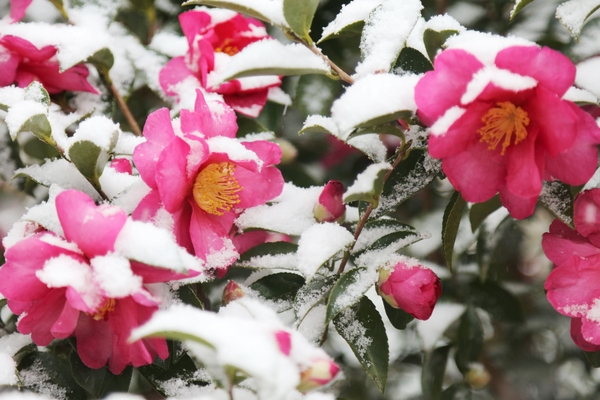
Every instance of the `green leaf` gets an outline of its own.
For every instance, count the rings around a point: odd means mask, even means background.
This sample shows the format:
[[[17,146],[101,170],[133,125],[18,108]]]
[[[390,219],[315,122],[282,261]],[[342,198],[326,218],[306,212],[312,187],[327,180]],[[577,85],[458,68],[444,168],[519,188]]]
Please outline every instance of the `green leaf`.
[[[460,371],[465,375],[469,370],[469,364],[478,361],[481,355],[483,348],[483,326],[473,306],[468,306],[460,321],[457,350],[455,356],[456,363]]]
[[[255,119],[250,118],[241,116],[238,116],[237,121],[238,126],[237,137],[243,137],[247,135],[265,132],[271,132],[269,129],[260,123]]]
[[[279,26],[278,21],[273,21],[266,9],[262,10],[258,7],[254,8],[247,5],[248,1],[224,0],[191,0],[183,3],[182,6],[201,5],[206,5],[220,8],[224,8],[256,18],[274,25]]]
[[[108,74],[114,63],[114,57],[111,51],[107,48],[102,48],[89,57],[86,62],[93,64],[98,70],[103,77],[108,77]]]
[[[72,162],[81,173],[97,190],[101,188],[99,180],[105,166],[109,159],[109,154],[93,142],[85,140],[82,140],[74,143],[69,149],[69,157]]]
[[[39,81],[34,81],[28,85],[25,89],[25,100],[33,100],[38,102],[48,107],[50,106],[51,102],[50,96],[46,89],[42,85]]]
[[[382,299],[385,309],[386,314],[392,325],[397,329],[402,330],[406,328],[407,324],[411,322],[414,318],[412,315],[401,309],[396,308],[392,307],[389,303]]]
[[[343,274],[331,290],[328,301],[326,315],[326,324],[333,320],[341,311],[358,303],[366,292],[377,282],[378,275],[366,268],[359,267],[350,270]]]
[[[204,309],[204,306],[199,298],[195,292],[193,288],[194,285],[200,285],[200,283],[195,284],[185,285],[180,287],[176,292],[177,297],[184,303],[188,304],[200,309]]]
[[[250,289],[257,291],[262,298],[276,303],[282,305],[278,310],[283,311],[290,309],[298,291],[305,283],[304,277],[293,273],[284,273],[286,272],[268,275],[256,281],[250,285]]]
[[[449,352],[452,346],[448,345],[434,349],[431,353],[427,354],[426,357],[422,372],[421,382],[424,398],[427,400],[439,400],[442,392],[442,386],[447,364]]]
[[[395,211],[398,206],[431,183],[441,172],[441,164],[429,157],[425,150],[412,150],[409,154],[392,172],[385,184],[378,209],[376,211],[375,215],[383,215]]]
[[[237,266],[259,268],[260,264],[260,258],[266,257],[271,264],[271,259],[275,256],[296,253],[298,246],[297,244],[286,242],[269,242],[267,243],[263,243],[252,248],[243,253],[235,264]]]
[[[384,325],[380,315],[371,301],[366,297],[362,297],[357,305],[342,312],[332,321],[337,331],[347,342],[365,371],[382,393],[384,392],[387,380],[389,357],[389,352],[388,341]]]
[[[56,149],[56,148],[46,143],[36,139],[31,139],[26,142],[22,147],[23,151],[29,155],[38,159],[41,160],[56,158],[60,157],[60,153]]]
[[[337,280],[337,276],[328,276],[330,277],[317,278],[313,279],[307,284],[301,287],[296,294],[294,302],[294,310],[296,318],[301,324],[301,321],[311,309],[325,298]]]
[[[306,41],[311,46],[313,42],[309,34],[311,25],[318,5],[319,5],[319,0],[283,0],[283,10],[284,16],[288,24],[295,34]]]
[[[296,89],[296,93],[294,103],[306,118],[309,115],[329,115],[332,104],[341,91],[342,87],[340,81],[331,79],[326,76],[317,74],[302,75],[299,79]]]
[[[495,320],[517,323],[524,321],[522,307],[518,299],[509,292],[496,283],[489,281],[482,283],[478,281],[473,281],[462,291],[465,295],[466,299],[469,303],[482,309],[489,313]]]
[[[441,395],[440,400],[471,400],[472,396],[472,391],[466,383],[462,382],[458,382],[453,384],[443,391]]]
[[[437,53],[442,47],[446,40],[451,36],[458,33],[458,31],[452,30],[447,30],[437,31],[430,29],[426,29],[423,35],[423,38],[426,49],[428,55],[430,60],[433,61]]]
[[[49,352],[33,352],[25,355],[19,363],[18,367],[19,373],[23,376],[30,373],[37,378],[24,382],[25,388],[40,393],[42,389],[48,386],[52,386],[61,391],[65,391],[65,398],[74,399],[82,399],[86,397],[85,391],[75,380],[68,362]]]
[[[339,38],[357,37],[361,35],[364,29],[365,24],[363,20],[359,21],[356,21],[344,26],[337,31],[326,35],[321,37],[318,42],[319,44],[327,40]]]
[[[510,14],[510,19],[513,20],[516,15],[526,6],[532,2],[534,1],[532,0],[515,0],[515,5],[512,10]]]
[[[51,126],[45,114],[38,114],[33,116],[26,120],[24,124],[20,127],[17,133],[26,132],[30,132],[32,133],[43,142],[55,147],[56,143],[52,137],[52,131]]]
[[[596,352],[584,352],[585,357],[586,359],[593,368],[600,368],[600,351]]]
[[[312,134],[327,133],[336,136],[334,132],[337,132],[337,127],[332,119],[328,117],[323,117],[319,116],[316,118],[312,116],[305,121],[305,123],[302,128],[299,132],[299,134],[303,134],[307,133]]]
[[[466,204],[465,200],[461,197],[459,192],[455,192],[451,198],[449,203],[444,212],[442,224],[442,242],[445,260],[449,269],[452,270],[452,266],[454,249],[454,245],[458,232],[463,210]]]
[[[404,143],[404,134],[402,130],[395,126],[388,124],[383,125],[379,125],[364,127],[359,128],[354,130],[348,137],[346,141],[358,136],[366,134],[371,134],[375,133],[380,134],[387,134],[395,136],[401,138]],[[410,117],[413,114],[409,111],[406,111],[406,113],[402,119]]]
[[[475,232],[484,220],[491,214],[502,206],[498,195],[489,200],[485,202],[472,205],[469,212],[469,218],[472,232]]]
[[[544,180],[542,192],[540,195],[539,199],[543,206],[553,215],[572,228],[574,228],[573,221],[573,198],[569,186],[561,182],[557,181],[549,182]]]
[[[386,175],[391,168],[390,168],[389,164],[380,163],[382,164],[374,164],[368,167],[361,175],[366,173],[369,178],[372,174],[374,168],[379,168],[374,175],[374,179],[371,184],[367,189],[365,184],[360,184],[360,190],[352,190],[352,186],[347,192],[343,199],[344,203],[349,203],[355,201],[364,201],[372,204],[373,208],[377,208],[381,194],[383,190],[384,180]],[[357,181],[361,176],[358,176]]]
[[[88,367],[83,363],[75,350],[71,350],[69,359],[73,376],[77,383],[82,387],[94,398],[102,398],[107,394],[113,392],[126,392],[130,385],[132,373],[132,367],[127,367],[120,375],[115,375],[110,372],[106,366],[98,369],[93,369]]]
[[[428,71],[433,70],[433,66],[430,60],[425,57],[421,52],[413,48],[409,47],[405,47],[401,52],[396,63],[395,68],[400,68],[404,71],[411,72],[417,74],[424,73]]]
[[[590,1],[570,0],[561,4],[556,11],[556,16],[560,21],[569,31],[572,37],[577,41],[578,41],[584,25],[587,20],[594,12],[600,8],[600,0]]]
[[[63,0],[50,0],[50,1],[57,9],[61,14],[61,15],[65,20],[69,20],[68,14],[67,13],[64,7]]]

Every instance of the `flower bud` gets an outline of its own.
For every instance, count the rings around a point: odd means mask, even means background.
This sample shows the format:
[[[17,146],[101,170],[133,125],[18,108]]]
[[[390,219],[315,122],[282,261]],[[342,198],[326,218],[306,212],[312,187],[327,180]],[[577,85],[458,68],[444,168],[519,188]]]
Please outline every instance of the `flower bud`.
[[[273,141],[280,146],[282,153],[280,164],[284,165],[292,163],[297,158],[298,152],[296,148],[292,143],[285,139],[278,138]]]
[[[278,346],[280,350],[284,355],[289,356],[291,352],[291,334],[288,332],[281,330],[282,331],[277,331],[275,334],[275,338],[277,342]]]
[[[116,158],[111,161],[110,166],[118,172],[122,173],[126,173],[130,175],[132,174],[132,167],[131,163],[128,159],[124,158]]]
[[[315,219],[320,222],[332,222],[342,218],[345,213],[345,206],[342,199],[344,191],[344,187],[341,182],[334,180],[330,180],[325,186],[319,197],[318,204],[314,207],[313,212]]]
[[[224,306],[230,303],[235,300],[236,300],[245,296],[245,294],[240,286],[233,280],[229,280],[225,287],[223,291],[223,295],[222,304]]]
[[[428,319],[431,315],[436,302],[441,293],[441,285],[438,277],[428,268],[422,265],[415,259],[402,256],[402,260],[390,269],[382,268],[379,272],[379,280],[377,286],[378,293],[382,296],[385,301],[393,307],[402,309],[418,319],[424,320]]]
[[[304,393],[327,384],[333,380],[341,369],[332,361],[328,359],[318,359],[308,368],[301,372],[301,379],[299,385],[297,386],[297,390]]]
[[[465,379],[466,381],[472,389],[479,390],[485,388],[489,383],[491,379],[491,375],[485,368],[482,364],[478,363],[474,363],[470,366],[469,370],[465,375]]]

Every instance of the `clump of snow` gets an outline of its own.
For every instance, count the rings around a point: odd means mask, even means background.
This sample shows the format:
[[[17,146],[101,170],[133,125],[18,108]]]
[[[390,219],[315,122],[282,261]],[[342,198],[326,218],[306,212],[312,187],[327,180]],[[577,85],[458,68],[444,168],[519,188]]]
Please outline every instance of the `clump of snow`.
[[[310,341],[314,343],[319,343],[321,340],[326,327],[325,323],[326,317],[326,312],[327,308],[325,304],[317,304],[309,310],[303,317],[302,321],[296,329]]]
[[[130,188],[139,181],[142,179],[138,176],[118,172],[108,164],[107,164],[104,169],[102,174],[99,179],[102,190],[111,199]]]
[[[162,30],[154,35],[150,44],[149,43],[149,48],[155,51],[159,52],[172,58],[185,55],[189,48],[186,36],[178,35],[172,32]]]
[[[596,104],[598,103],[598,98],[592,93],[586,90],[574,87],[570,87],[561,99],[566,100],[573,102],[578,102]]]
[[[490,84],[510,91],[517,92],[533,88],[537,86],[537,82],[534,78],[513,73],[507,70],[498,68],[494,66],[487,66],[476,72],[468,84],[465,92],[461,98],[461,104],[467,105],[474,101],[485,89]]]
[[[13,140],[15,139],[22,126],[31,118],[36,115],[42,115],[46,116],[48,112],[48,107],[41,103],[30,100],[25,100],[15,104],[9,108],[5,121],[9,130],[10,135]]]
[[[332,118],[318,115],[309,115],[306,119],[303,125],[302,130],[303,131],[310,128],[322,130],[323,129],[337,137],[340,137],[337,125]]]
[[[30,335],[23,335],[17,332],[1,337],[0,338],[0,385],[17,385],[18,381],[16,373],[16,363],[12,357],[22,348],[32,342]]]
[[[423,6],[419,0],[405,0],[401,1],[387,0],[372,11],[366,21],[361,40],[360,48],[364,59],[356,68],[356,76],[360,77],[375,73],[386,72],[390,70],[405,44],[413,28],[419,19]]]
[[[492,66],[498,52],[506,48],[514,46],[535,46],[536,44],[524,39],[512,36],[504,37],[488,33],[469,30],[451,37],[447,40],[445,44],[447,48],[451,48],[462,49],[472,54],[484,64]]]
[[[443,136],[457,120],[461,118],[466,111],[466,109],[458,106],[452,106],[451,108],[447,109],[443,115],[435,121],[431,128],[431,133],[435,136]]]
[[[27,387],[42,395],[48,396],[49,398],[59,400],[67,400],[67,389],[52,382],[50,372],[43,365],[40,360],[35,360],[31,366],[20,371],[20,375],[21,381],[25,387]]]
[[[561,4],[556,10],[556,16],[561,22],[571,33],[574,37],[578,37],[588,16],[598,7],[598,0],[570,0]]]
[[[307,229],[301,236],[298,245],[297,258],[298,256],[298,270],[310,281],[321,266],[331,258],[348,247],[354,240],[353,235],[345,228],[335,223],[323,223],[316,224]]]
[[[298,261],[297,257],[295,253],[287,253],[285,254],[270,254],[252,257],[248,260],[244,261],[239,261],[236,265],[249,268],[264,269],[284,269],[295,270],[297,269]]]
[[[254,162],[258,166],[259,172],[263,165],[263,162],[256,153],[248,149],[239,142],[238,140],[222,136],[218,136],[207,139],[207,141],[211,153],[222,153],[227,154],[229,159],[232,161],[242,161],[240,162],[250,161]]]
[[[585,89],[593,93],[596,97],[600,97],[600,83],[598,79],[596,79],[597,72],[600,67],[600,57],[594,57],[583,61],[577,64],[577,71],[575,80],[575,84],[581,88]]]
[[[377,163],[384,162],[387,154],[387,148],[384,143],[380,139],[379,134],[372,133],[374,134],[364,134],[355,137],[348,140],[347,144],[361,151],[366,155],[373,161]]]
[[[90,262],[93,268],[93,274],[94,280],[104,292],[107,297],[114,298],[120,298],[135,294],[142,288],[142,277],[133,274],[129,260],[116,254],[108,254],[104,256],[99,256],[92,258]]]
[[[99,147],[108,152],[112,150],[116,144],[121,131],[118,124],[115,123],[110,119],[104,116],[93,116],[82,121],[70,140],[74,143],[80,141],[89,141],[95,144]]]
[[[350,196],[363,194],[364,193],[372,193],[374,190],[374,183],[382,171],[387,171],[392,169],[392,166],[386,162],[381,163],[373,164],[368,166],[366,170],[359,174],[353,184],[348,188],[344,194],[344,201],[350,197]]]
[[[339,34],[344,28],[367,19],[372,11],[378,6],[382,4],[383,0],[355,0],[342,6],[342,8],[333,21],[330,22],[323,30],[320,41],[330,36]]]
[[[337,327],[341,330],[340,334],[349,342],[350,342],[356,347],[356,351],[360,357],[364,357],[365,354],[373,339],[367,336],[366,335],[367,330],[357,319],[354,310],[350,308],[347,308],[338,314],[338,322]]]
[[[286,93],[278,86],[269,88],[268,93],[267,99],[275,103],[283,105],[287,107],[292,105],[292,100],[290,96]]]

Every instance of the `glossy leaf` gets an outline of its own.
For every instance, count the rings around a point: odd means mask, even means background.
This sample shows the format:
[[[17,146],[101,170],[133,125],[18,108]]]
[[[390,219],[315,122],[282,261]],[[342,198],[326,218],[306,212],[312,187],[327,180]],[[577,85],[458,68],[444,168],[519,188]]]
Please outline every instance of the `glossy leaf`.
[[[442,224],[442,242],[446,264],[451,271],[452,269],[454,245],[458,232],[463,210],[466,204],[465,200],[461,197],[459,192],[455,192],[451,198],[444,212]]]
[[[76,351],[72,350],[70,353],[69,360],[74,378],[80,386],[84,388],[93,398],[102,398],[107,394],[113,392],[126,392],[130,385],[133,368],[127,367],[120,375],[115,375],[110,372],[106,366],[98,369],[92,369],[83,364]]]
[[[333,31],[321,37],[318,42],[319,43],[323,42],[327,40],[339,38],[344,38],[360,36],[364,29],[364,21],[360,20],[362,21],[357,21],[344,26],[337,31]]]
[[[307,284],[303,286],[297,291],[294,302],[294,311],[297,319],[300,320],[317,304],[323,299],[328,296],[329,292],[336,282],[337,280],[337,276],[331,276],[320,279],[313,279]]]
[[[33,352],[25,355],[19,363],[18,368],[20,375],[31,374],[39,378],[26,382],[25,388],[39,393],[45,386],[52,386],[65,393],[65,398],[81,399],[86,397],[85,390],[80,386],[74,378],[69,363],[53,354],[44,352]]]
[[[294,33],[309,44],[312,44],[312,40],[309,34],[311,25],[318,5],[319,5],[319,0],[283,0],[283,10],[284,16],[288,24]]]
[[[298,250],[298,245],[293,243],[287,242],[268,242],[257,245],[248,250],[241,255],[238,262],[250,260],[251,258],[272,255],[289,254],[294,253]]]
[[[100,189],[100,184],[99,179],[105,166],[109,159],[109,154],[94,143],[86,140],[82,140],[74,143],[69,149],[69,157],[72,162],[81,173],[96,189]]]
[[[567,29],[575,40],[578,41],[584,25],[587,20],[594,12],[600,8],[600,0],[590,0],[586,1],[576,0],[570,0],[561,4],[556,11],[556,16]]]
[[[483,326],[473,306],[469,306],[461,317],[460,322],[458,338],[458,344],[455,356],[456,363],[460,371],[465,375],[469,370],[469,364],[478,361],[481,355],[483,348]]]
[[[405,47],[401,52],[396,63],[395,67],[400,68],[404,71],[411,72],[417,74],[424,73],[428,71],[433,70],[433,66],[431,62],[419,51],[413,48],[409,47]]]
[[[433,351],[426,355],[426,357],[422,372],[421,381],[421,386],[423,391],[424,399],[429,400],[437,400],[440,398],[442,391],[442,386],[449,354],[450,350],[452,346],[448,345],[434,349]]]
[[[387,317],[393,326],[397,329],[401,330],[405,329],[408,324],[415,318],[405,311],[401,309],[392,307],[389,303],[382,299]]]
[[[404,141],[404,135],[403,131],[396,126],[388,124],[384,124],[382,125],[377,125],[365,127],[358,128],[351,133],[348,137],[348,140],[361,135],[377,133],[378,134],[386,134],[398,137]],[[412,114],[411,112],[407,111],[399,117],[400,119],[409,118]]]
[[[337,331],[345,340],[349,345],[360,363],[367,374],[373,381],[379,390],[383,393],[386,385],[388,372],[389,354],[389,349],[386,331],[381,317],[372,302],[366,297],[362,297],[359,303],[352,307],[347,309],[338,315],[333,321],[333,323]]]
[[[327,306],[326,317],[326,324],[331,321],[343,310],[359,302],[363,296],[377,281],[378,275],[370,271],[366,268],[354,268],[342,275],[331,290]]]
[[[511,21],[519,12],[529,4],[535,0],[515,0],[515,5],[511,11],[510,16]]]
[[[282,308],[278,308],[279,311],[290,309],[298,291],[305,284],[305,279],[299,275],[291,273],[277,273],[275,274],[268,275],[256,281],[250,285],[250,289],[257,291],[263,299],[275,302],[279,304],[283,304]]]
[[[458,31],[452,30],[447,30],[437,31],[430,29],[426,29],[423,35],[423,38],[426,49],[428,55],[430,60],[433,61],[437,53],[442,47],[446,40],[451,36],[458,33]]]
[[[17,133],[26,132],[31,132],[38,138],[44,142],[52,146],[56,146],[56,143],[52,137],[52,129],[47,117],[45,114],[38,114],[33,116],[26,120],[24,124],[20,127]]]
[[[477,203],[472,205],[469,212],[469,218],[472,232],[475,232],[484,220],[491,214],[502,206],[498,195],[485,202],[481,203]]]
[[[92,64],[98,69],[98,70],[102,76],[107,77],[109,72],[112,67],[114,63],[114,57],[111,51],[107,48],[103,48],[96,52],[85,61]]]

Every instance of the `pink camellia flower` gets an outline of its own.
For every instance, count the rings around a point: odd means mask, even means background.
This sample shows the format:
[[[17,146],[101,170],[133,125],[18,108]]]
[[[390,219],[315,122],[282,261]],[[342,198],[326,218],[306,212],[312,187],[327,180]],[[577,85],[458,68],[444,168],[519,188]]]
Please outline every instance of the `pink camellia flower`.
[[[379,272],[379,280],[377,284],[377,290],[384,300],[393,307],[402,309],[416,318],[423,320],[427,320],[431,315],[437,300],[441,293],[441,285],[438,277],[428,268],[422,265],[415,259],[401,256],[399,261],[391,268],[381,268]]]
[[[330,180],[325,186],[319,197],[318,202],[313,211],[316,220],[320,222],[333,222],[339,219],[343,218],[346,209],[343,200],[344,187],[341,182],[334,180]]]
[[[185,86],[189,86],[191,77],[195,79],[202,87],[209,91],[221,94],[225,102],[236,111],[251,117],[257,117],[262,109],[267,99],[269,88],[281,85],[281,79],[277,76],[267,76],[236,79],[218,85],[212,84],[210,73],[227,63],[229,58],[237,53],[251,43],[270,38],[261,22],[230,11],[202,8],[180,13],[179,20],[183,31],[188,41],[189,47],[187,55],[173,58],[160,72],[159,79],[164,91],[169,95],[179,97],[182,83],[185,79]]]
[[[229,235],[234,231],[234,219],[246,208],[260,205],[280,194],[283,188],[283,179],[279,170],[273,166],[280,161],[281,151],[277,145],[264,140],[241,142],[235,138],[237,127],[234,113],[227,105],[220,102],[213,102],[213,106],[219,113],[212,112],[204,99],[201,91],[197,89],[197,98],[194,111],[182,110],[180,119],[171,122],[168,109],[164,108],[149,115],[143,132],[147,141],[137,146],[133,155],[133,160],[143,180],[152,190],[141,202],[133,213],[134,218],[170,228],[174,233],[179,244],[218,269],[219,275],[225,273],[228,267],[238,256]]]
[[[336,363],[329,359],[322,359],[313,360],[310,366],[301,372],[300,382],[296,389],[302,393],[304,393],[323,386],[331,382],[336,377],[340,370],[339,366]]]
[[[555,268],[549,275],[545,283],[548,300],[557,311],[572,318],[571,325],[571,335],[575,343],[585,351],[600,351],[600,291],[600,249],[600,189],[593,189],[581,193],[577,196],[574,206],[574,219],[575,231],[559,220],[555,220],[551,225],[549,233],[544,234],[542,244],[546,256],[555,264]]]
[[[542,187],[542,180],[558,179],[570,185],[582,185],[594,174],[598,161],[598,152],[596,146],[600,141],[600,130],[592,117],[564,97],[574,82],[576,70],[572,62],[559,52],[527,42],[484,35],[480,35],[473,40],[460,42],[460,36],[435,58],[434,71],[427,72],[414,89],[419,118],[431,128],[429,151],[431,156],[442,160],[442,167],[449,180],[467,201],[476,203],[487,201],[499,192],[503,204],[514,218],[522,219],[532,214]]]
[[[73,91],[97,92],[86,79],[89,73],[87,67],[80,63],[60,73],[59,64],[56,58],[57,48],[53,46],[45,46],[39,49],[27,40],[12,35],[0,36],[0,87],[15,84],[20,87],[25,87],[34,81],[39,81],[50,94],[55,94],[66,90]]]
[[[160,301],[147,289],[146,284],[166,281],[184,276],[172,270],[150,266],[126,257],[122,246],[129,246],[129,236],[122,238],[127,224],[137,223],[127,219],[125,211],[113,206],[105,205],[97,206],[89,196],[73,189],[59,193],[55,201],[57,216],[65,236],[48,231],[36,232],[10,246],[5,253],[6,262],[0,269],[0,293],[7,298],[10,311],[20,315],[17,326],[22,334],[31,334],[33,342],[42,346],[48,345],[54,338],[60,339],[74,336],[77,340],[78,355],[88,367],[99,368],[107,364],[112,373],[119,374],[128,365],[138,366],[151,364],[157,355],[164,360],[169,355],[165,340],[154,338],[128,343],[130,331],[146,322],[158,308]]]

